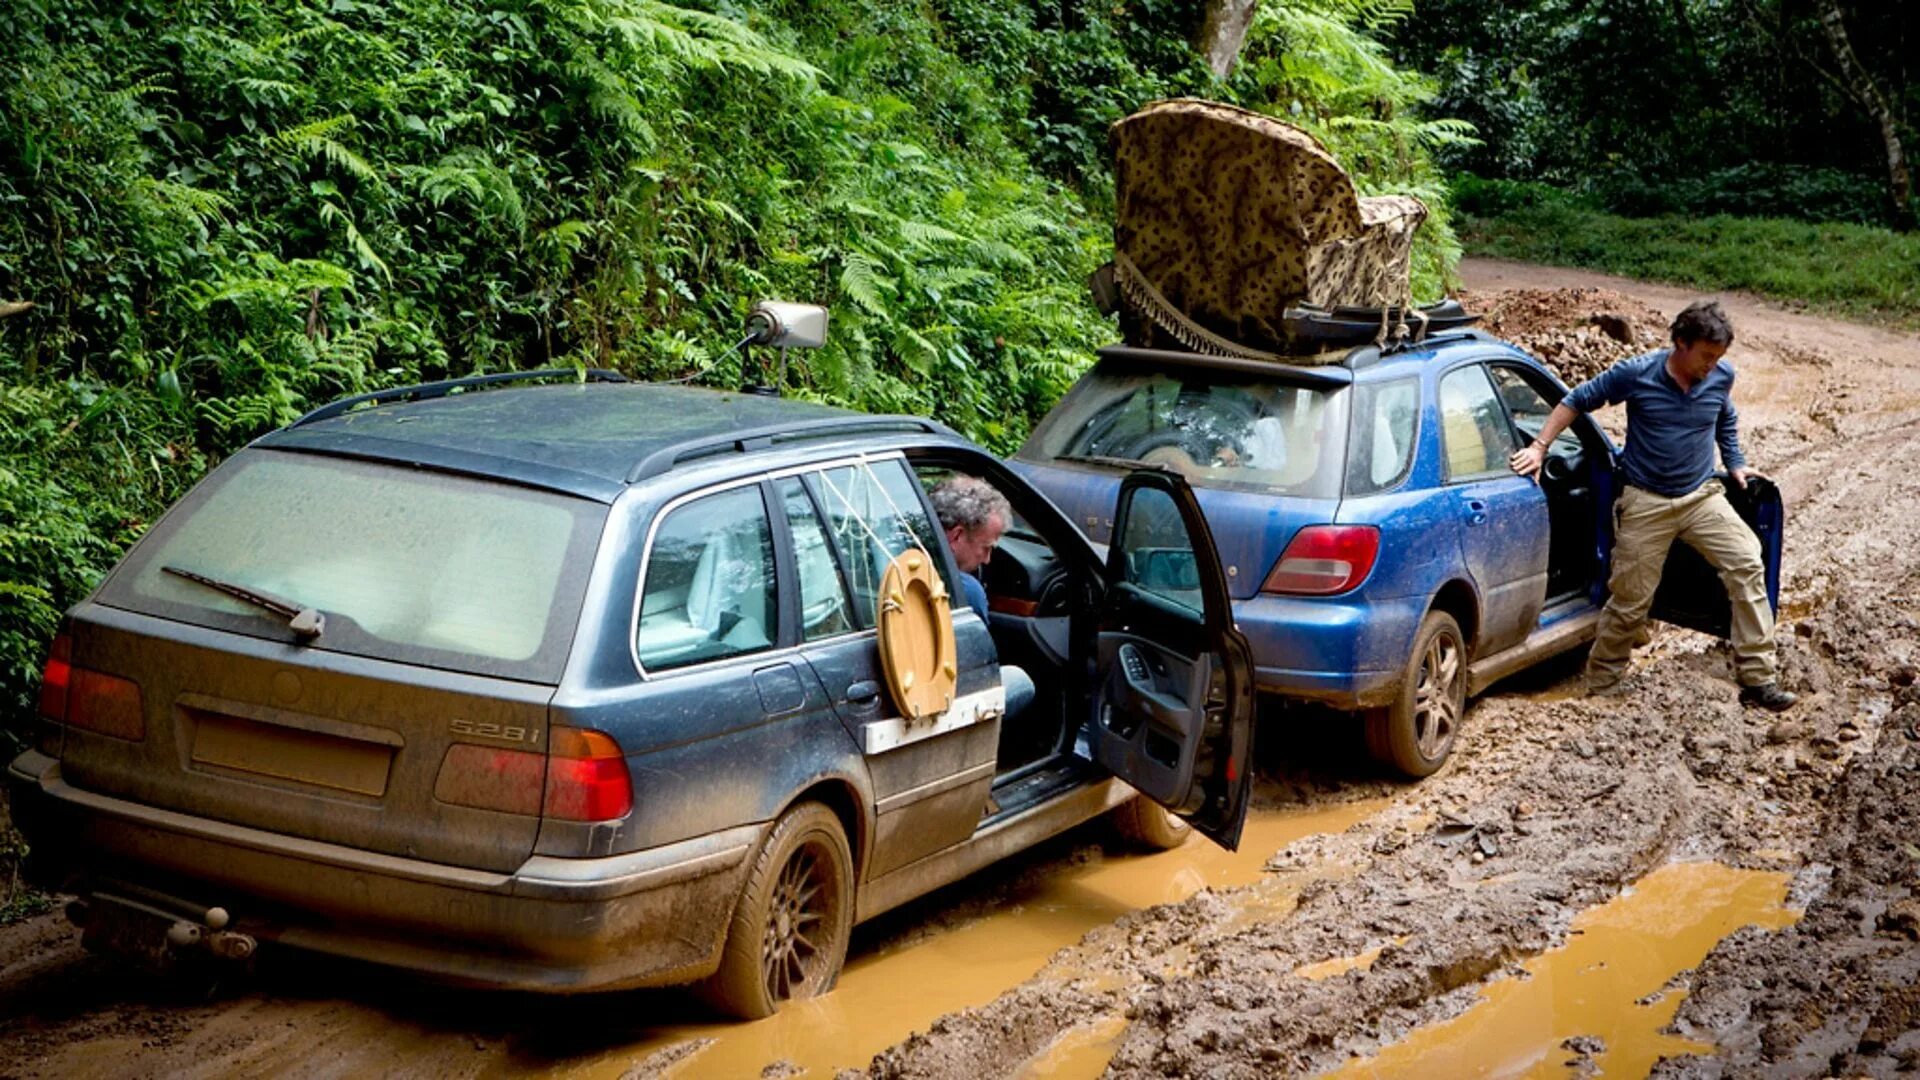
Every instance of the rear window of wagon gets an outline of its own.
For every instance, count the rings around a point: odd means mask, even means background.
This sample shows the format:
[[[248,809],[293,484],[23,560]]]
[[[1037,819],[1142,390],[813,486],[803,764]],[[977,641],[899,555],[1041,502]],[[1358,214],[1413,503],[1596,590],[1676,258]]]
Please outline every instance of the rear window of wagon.
[[[599,503],[511,485],[344,459],[252,449],[235,455],[157,524],[102,587],[98,602],[170,619],[272,640],[294,640],[284,617],[162,569],[171,566],[320,609],[326,628],[311,648],[525,681],[557,683],[580,611],[592,557],[608,509]]]

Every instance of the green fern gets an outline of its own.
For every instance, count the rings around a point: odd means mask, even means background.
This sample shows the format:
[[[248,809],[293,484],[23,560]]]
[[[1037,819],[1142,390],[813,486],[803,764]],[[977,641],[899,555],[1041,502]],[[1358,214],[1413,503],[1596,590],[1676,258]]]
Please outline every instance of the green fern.
[[[305,124],[277,133],[270,138],[271,143],[282,150],[321,158],[361,180],[379,184],[379,175],[372,165],[335,138],[335,134],[353,130],[356,119],[350,114],[342,114]]]

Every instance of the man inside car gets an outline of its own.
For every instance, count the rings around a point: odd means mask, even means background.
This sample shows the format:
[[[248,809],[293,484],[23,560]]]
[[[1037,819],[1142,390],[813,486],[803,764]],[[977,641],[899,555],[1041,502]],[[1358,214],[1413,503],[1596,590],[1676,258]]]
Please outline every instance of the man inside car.
[[[989,604],[985,586],[977,575],[990,559],[1013,517],[1010,505],[1000,492],[980,478],[956,473],[937,484],[928,494],[961,573],[959,582],[966,604],[985,622],[989,622]],[[1006,716],[1015,717],[1036,696],[1032,677],[1017,665],[1001,664],[1001,675],[1006,694]]]

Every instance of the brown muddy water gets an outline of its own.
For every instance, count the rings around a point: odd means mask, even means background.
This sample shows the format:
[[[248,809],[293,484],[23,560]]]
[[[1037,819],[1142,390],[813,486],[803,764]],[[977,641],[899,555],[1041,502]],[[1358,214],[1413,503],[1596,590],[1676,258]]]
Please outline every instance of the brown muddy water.
[[[973,921],[851,956],[834,992],[759,1022],[692,1024],[661,1028],[649,1037],[565,1069],[567,1077],[617,1078],[637,1062],[678,1044],[711,1039],[705,1047],[679,1059],[665,1074],[676,1079],[757,1076],[769,1065],[786,1062],[785,1076],[829,1077],[842,1068],[866,1068],[874,1055],[949,1012],[983,1004],[1034,976],[1056,951],[1079,941],[1087,932],[1137,909],[1184,900],[1203,888],[1228,889],[1260,881],[1265,861],[1275,852],[1306,835],[1341,832],[1390,805],[1385,799],[1314,810],[1253,812],[1237,852],[1229,853],[1197,836],[1175,851],[1146,855],[1106,855],[1068,866],[999,908]],[[1065,1039],[1028,1066],[1028,1075],[1062,1077],[1098,1075],[1123,1027],[1096,1025]]]
[[[1561,1077],[1583,1056],[1605,1077],[1644,1077],[1662,1057],[1714,1053],[1713,1045],[1663,1033],[1686,994],[1669,986],[1677,975],[1695,968],[1719,941],[1745,925],[1774,930],[1793,924],[1802,913],[1784,907],[1788,874],[1734,869],[1717,863],[1695,862],[1663,865],[1616,898],[1574,918],[1568,944],[1524,963],[1525,977],[1503,979],[1482,989],[1479,1002],[1452,1020],[1423,1028],[1371,1058],[1357,1060],[1325,1076],[1334,1078]]]

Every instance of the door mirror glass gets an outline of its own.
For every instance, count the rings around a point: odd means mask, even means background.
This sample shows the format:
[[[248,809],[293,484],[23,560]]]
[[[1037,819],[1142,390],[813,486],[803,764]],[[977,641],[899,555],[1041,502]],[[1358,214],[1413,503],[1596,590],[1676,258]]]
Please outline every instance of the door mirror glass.
[[[1116,545],[1121,562],[1122,580],[1146,592],[1180,606],[1198,615],[1204,614],[1204,598],[1199,565],[1182,515],[1170,492],[1157,488],[1142,487],[1131,490],[1131,501],[1123,504],[1119,512],[1124,518],[1123,531]]]

